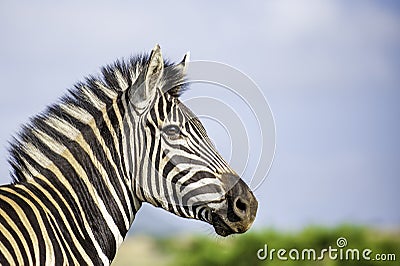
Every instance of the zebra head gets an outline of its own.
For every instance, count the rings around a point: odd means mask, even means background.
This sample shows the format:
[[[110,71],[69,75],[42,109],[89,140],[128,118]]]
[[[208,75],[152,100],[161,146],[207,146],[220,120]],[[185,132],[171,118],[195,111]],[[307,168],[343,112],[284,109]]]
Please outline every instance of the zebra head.
[[[180,63],[175,65],[164,62],[158,44],[153,50],[142,70],[129,90],[129,100],[136,115],[135,120],[136,130],[132,141],[141,148],[136,148],[135,158],[140,158],[140,163],[134,171],[133,186],[140,200],[150,203],[182,217],[202,220],[212,225],[218,235],[225,236],[236,233],[242,233],[249,229],[255,218],[258,204],[256,199],[251,190],[230,167],[218,152],[207,135],[206,131],[200,121],[179,99],[185,79],[185,73],[188,63],[188,54]]]

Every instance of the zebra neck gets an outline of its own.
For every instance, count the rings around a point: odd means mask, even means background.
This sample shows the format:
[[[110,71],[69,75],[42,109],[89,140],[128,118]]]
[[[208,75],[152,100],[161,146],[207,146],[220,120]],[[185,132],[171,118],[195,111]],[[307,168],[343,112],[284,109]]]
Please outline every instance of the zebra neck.
[[[95,249],[96,253],[104,255],[102,261],[106,259],[112,260],[128,231],[141,204],[132,188],[132,176],[133,169],[132,162],[124,159],[133,148],[124,134],[133,134],[134,127],[129,128],[125,120],[127,116],[122,108],[116,104],[95,112],[72,106],[62,106],[64,112],[56,117],[51,115],[36,123],[31,129],[29,136],[16,151],[14,155],[20,163],[18,170],[21,181],[15,184],[15,190],[33,195],[30,201],[46,215],[41,219],[49,219],[58,229],[54,229],[54,233],[65,232],[72,236],[72,242],[83,241],[82,245],[90,246]],[[90,239],[93,244],[86,244]]]

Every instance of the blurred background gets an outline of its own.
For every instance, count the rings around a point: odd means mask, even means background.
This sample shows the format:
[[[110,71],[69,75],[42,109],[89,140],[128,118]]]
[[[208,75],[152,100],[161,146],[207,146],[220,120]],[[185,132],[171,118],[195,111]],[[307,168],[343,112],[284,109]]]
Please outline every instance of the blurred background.
[[[192,60],[212,60],[231,65],[251,77],[264,93],[274,115],[276,126],[276,150],[275,159],[267,178],[255,192],[259,202],[258,215],[250,233],[258,236],[257,245],[262,248],[261,239],[267,242],[271,232],[301,232],[316,225],[335,230],[329,231],[333,240],[339,237],[343,224],[350,224],[356,228],[367,228],[366,239],[371,235],[370,229],[387,232],[398,232],[400,224],[399,200],[400,170],[399,120],[400,116],[400,5],[398,1],[237,1],[233,2],[199,1],[143,3],[132,1],[77,1],[53,2],[11,1],[1,0],[0,5],[0,82],[1,86],[0,109],[0,184],[10,182],[7,149],[9,140],[31,116],[41,111],[50,103],[54,102],[78,81],[90,74],[98,74],[100,66],[110,63],[119,58],[150,51],[157,42],[161,45],[164,57],[179,62],[185,52],[190,51]],[[171,247],[169,240],[179,238],[184,248],[201,241],[183,237],[187,235],[200,235],[213,244],[240,243],[240,237],[227,240],[214,237],[212,228],[200,222],[185,220],[153,207],[146,205],[139,213],[130,232],[129,241],[122,246],[132,258],[117,263],[130,265],[136,256],[148,258],[143,264],[162,265],[174,259],[166,256],[163,243]],[[218,148],[224,150],[223,139],[218,140],[219,133],[209,130]],[[147,256],[143,250],[158,250]],[[190,93],[204,94],[193,88]],[[389,233],[387,238],[392,239],[395,234]],[[350,234],[358,230],[346,230]],[[227,263],[219,261],[216,265]]]

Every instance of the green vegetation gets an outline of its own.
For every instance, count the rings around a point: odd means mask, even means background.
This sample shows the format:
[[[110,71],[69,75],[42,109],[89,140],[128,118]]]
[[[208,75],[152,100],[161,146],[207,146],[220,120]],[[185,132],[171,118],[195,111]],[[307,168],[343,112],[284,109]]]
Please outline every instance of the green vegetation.
[[[218,265],[241,265],[245,266],[252,265],[383,265],[399,265],[400,257],[400,231],[380,231],[363,227],[347,226],[343,226],[332,229],[317,227],[310,227],[300,232],[284,233],[271,230],[256,232],[250,232],[243,235],[231,237],[227,239],[200,236],[192,238],[168,238],[156,240],[156,247],[161,253],[168,254],[170,265],[205,265],[209,266]],[[267,243],[269,253],[272,248],[276,249],[271,260],[269,255],[264,261],[257,258],[257,251],[265,247]],[[302,260],[302,249],[315,249],[316,255],[316,260]],[[318,258],[321,254],[321,250],[330,248],[339,250],[331,255],[337,254],[338,258],[334,260],[329,258],[329,253],[325,252],[320,261]],[[340,252],[336,242],[339,237],[344,237],[347,241],[347,245],[342,248],[343,259],[339,260]],[[359,249],[360,261],[350,259],[354,256],[348,251],[348,261],[345,254],[348,249]],[[384,254],[381,258],[390,256],[394,253],[396,261],[379,261],[374,259],[377,254]],[[292,249],[296,249],[300,252],[298,259],[291,259],[288,254]],[[289,258],[285,261],[277,258],[278,249],[285,249],[286,253],[282,256]],[[373,251],[368,255],[371,260],[362,259],[362,253],[365,248]],[[292,251],[292,257],[296,257],[296,252]],[[266,255],[263,250],[260,255]],[[305,258],[309,255],[306,251]]]

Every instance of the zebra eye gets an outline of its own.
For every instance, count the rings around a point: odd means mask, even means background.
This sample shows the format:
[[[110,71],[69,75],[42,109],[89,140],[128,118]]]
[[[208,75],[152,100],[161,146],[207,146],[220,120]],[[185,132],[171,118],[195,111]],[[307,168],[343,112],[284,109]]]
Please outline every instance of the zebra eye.
[[[169,125],[165,127],[164,126],[163,131],[164,133],[169,136],[176,136],[180,134],[180,130],[179,126],[175,125]]]

